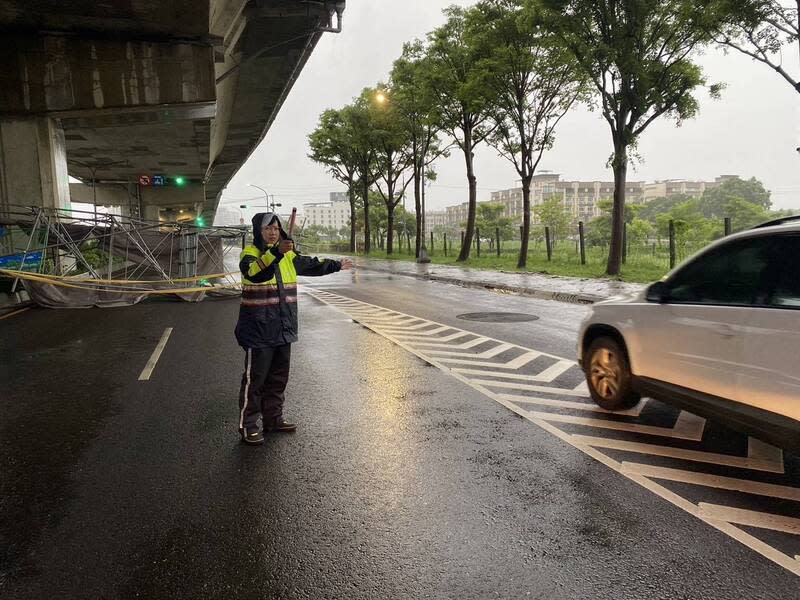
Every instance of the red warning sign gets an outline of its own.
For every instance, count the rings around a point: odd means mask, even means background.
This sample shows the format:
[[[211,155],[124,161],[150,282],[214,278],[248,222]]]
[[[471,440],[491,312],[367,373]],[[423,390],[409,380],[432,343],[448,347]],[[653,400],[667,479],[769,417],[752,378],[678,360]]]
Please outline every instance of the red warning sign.
[[[151,184],[151,179],[150,175],[139,175],[138,177],[138,181],[139,185],[146,186],[150,186]]]

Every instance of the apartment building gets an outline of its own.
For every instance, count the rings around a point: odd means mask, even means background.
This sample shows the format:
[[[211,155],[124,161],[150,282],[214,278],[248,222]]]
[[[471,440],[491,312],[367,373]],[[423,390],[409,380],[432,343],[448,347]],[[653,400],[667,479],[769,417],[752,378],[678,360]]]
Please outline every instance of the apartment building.
[[[728,180],[740,178],[735,175],[723,175],[716,177],[714,181],[696,181],[679,179],[659,181],[645,184],[645,201],[660,197],[668,197],[676,195],[685,195],[693,197],[700,197],[707,190],[718,186]]]
[[[307,204],[303,205],[303,213],[307,220],[305,225],[316,225],[322,227],[331,227],[338,230],[349,226],[350,212],[350,207],[349,202],[340,202],[330,202]]]
[[[562,203],[572,214],[575,221],[586,221],[600,215],[599,200],[614,198],[614,181],[562,181],[559,174],[543,173],[533,176],[530,187],[530,202],[533,209],[552,197],[558,197]],[[505,207],[504,215],[521,222],[523,214],[523,191],[521,187],[493,192],[490,197],[492,202],[502,203]],[[626,201],[632,203],[640,203],[645,201],[645,182],[631,181],[626,183]],[[534,224],[537,220],[535,213],[532,216]]]

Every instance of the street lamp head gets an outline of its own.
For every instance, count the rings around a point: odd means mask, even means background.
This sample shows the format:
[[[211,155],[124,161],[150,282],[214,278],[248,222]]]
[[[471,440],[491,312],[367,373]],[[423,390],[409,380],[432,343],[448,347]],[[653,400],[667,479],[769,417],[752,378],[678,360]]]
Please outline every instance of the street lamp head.
[[[383,104],[387,101],[387,98],[384,92],[380,91],[379,90],[376,94],[375,99],[377,103],[382,105]]]

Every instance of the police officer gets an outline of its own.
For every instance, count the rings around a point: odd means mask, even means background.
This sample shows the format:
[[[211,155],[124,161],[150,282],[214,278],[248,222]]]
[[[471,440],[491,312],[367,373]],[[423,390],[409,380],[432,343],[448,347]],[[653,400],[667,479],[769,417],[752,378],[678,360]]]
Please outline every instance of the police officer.
[[[263,431],[294,432],[297,426],[283,419],[284,392],[289,376],[291,344],[298,340],[297,299],[297,275],[321,276],[352,268],[352,263],[348,258],[340,261],[307,257],[295,252],[293,242],[283,229],[279,217],[274,212],[257,213],[253,218],[253,243],[242,251],[239,264],[243,289],[239,317],[235,332],[238,343],[246,353],[239,400],[239,431],[243,441],[249,444],[260,444],[264,442]],[[263,424],[259,428],[259,416]]]

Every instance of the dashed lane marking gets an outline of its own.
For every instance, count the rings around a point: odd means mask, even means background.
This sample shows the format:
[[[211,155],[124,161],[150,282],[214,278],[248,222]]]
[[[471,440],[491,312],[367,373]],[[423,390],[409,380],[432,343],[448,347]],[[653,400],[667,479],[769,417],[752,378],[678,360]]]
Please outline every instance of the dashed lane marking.
[[[670,427],[663,423],[663,410],[645,411],[649,401],[645,398],[633,409],[609,413],[592,402],[584,379],[575,361],[360,301],[307,285],[306,292],[317,300],[341,310],[355,322],[375,332],[552,434],[629,479],[800,577],[800,561],[795,549],[800,546],[800,518],[760,510],[754,499],[761,498],[800,503],[800,488],[785,474],[784,457],[781,450],[754,438],[747,438],[747,456],[710,451],[704,438],[705,419],[682,410]],[[793,552],[786,553],[758,535],[769,530],[794,540]],[[689,485],[704,497],[700,502],[689,500],[660,482]],[[604,451],[678,463],[675,468],[625,459],[618,460]],[[738,502],[751,508],[733,507],[718,503],[714,490],[737,494]],[[786,511],[800,513],[799,504],[787,506]],[[594,430],[598,435],[584,435],[586,429]],[[742,477],[730,477],[733,468]],[[657,443],[658,439],[667,440],[671,445]],[[641,438],[652,439],[654,443],[641,442]],[[751,527],[752,533],[737,526]],[[576,427],[584,433],[572,433]],[[723,473],[705,472],[722,469]]]
[[[161,338],[141,373],[138,379],[140,381],[144,381],[149,380],[152,373],[162,353],[173,330],[174,329],[170,327],[165,329],[164,333],[162,334]]]

